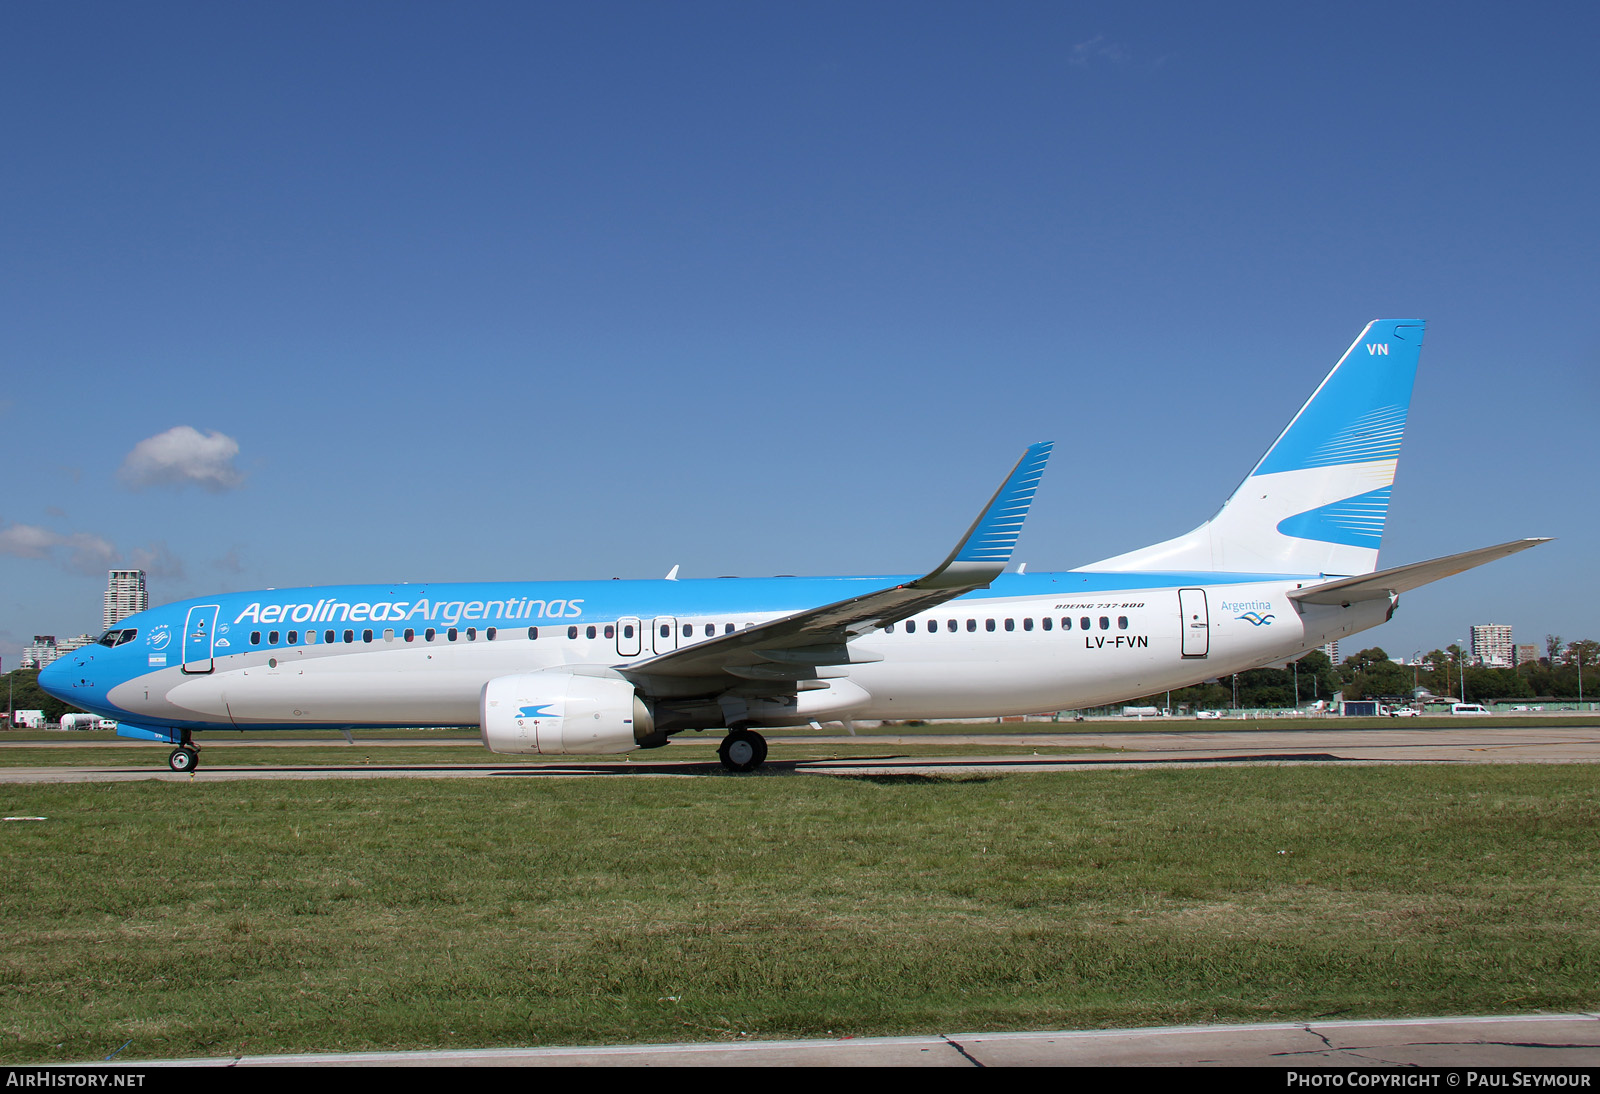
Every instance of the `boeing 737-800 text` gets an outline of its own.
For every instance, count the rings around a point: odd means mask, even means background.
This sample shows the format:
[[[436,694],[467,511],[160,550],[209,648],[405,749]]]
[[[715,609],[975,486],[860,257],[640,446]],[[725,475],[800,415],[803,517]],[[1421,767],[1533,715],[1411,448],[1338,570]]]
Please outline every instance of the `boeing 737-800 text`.
[[[681,730],[725,729],[720,758],[729,769],[748,770],[763,763],[767,746],[756,729],[833,720],[981,717],[1083,708],[1180,687],[1275,662],[1385,622],[1409,589],[1544,542],[1531,538],[1378,572],[1377,559],[1424,330],[1420,320],[1371,322],[1216,516],[1184,536],[1062,573],[1005,573],[1052,446],[1032,445],[946,560],[925,576],[341,586],[228,594],[174,603],[126,618],[93,645],[64,656],[42,671],[40,684],[66,702],[118,721],[121,735],[175,743],[169,766],[182,772],[196,766],[195,731],[477,725],[487,748],[500,753],[599,754],[660,746]]]

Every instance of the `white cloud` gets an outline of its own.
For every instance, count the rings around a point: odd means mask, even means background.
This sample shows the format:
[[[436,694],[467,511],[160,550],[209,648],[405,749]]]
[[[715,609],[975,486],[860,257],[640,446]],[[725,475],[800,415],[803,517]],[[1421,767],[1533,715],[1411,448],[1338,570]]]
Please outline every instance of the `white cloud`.
[[[1131,59],[1127,51],[1119,45],[1110,41],[1103,35],[1097,35],[1089,40],[1075,44],[1068,55],[1068,63],[1077,66],[1086,66],[1096,59],[1114,64],[1125,64]]]
[[[134,489],[157,485],[182,486],[194,483],[214,493],[239,487],[243,482],[243,474],[232,464],[240,445],[232,438],[215,430],[206,436],[190,426],[178,426],[139,442],[125,459],[118,473],[124,483]]]
[[[117,561],[118,553],[112,544],[100,537],[85,533],[60,534],[34,525],[12,524],[0,527],[0,554],[13,557],[52,560],[72,571],[85,574],[96,574],[110,568]]]

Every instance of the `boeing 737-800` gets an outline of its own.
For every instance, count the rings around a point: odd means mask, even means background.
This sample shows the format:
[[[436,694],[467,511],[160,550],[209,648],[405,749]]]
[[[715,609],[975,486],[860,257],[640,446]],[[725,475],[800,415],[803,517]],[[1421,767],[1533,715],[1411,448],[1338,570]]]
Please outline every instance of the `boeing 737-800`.
[[[763,763],[767,747],[757,729],[828,721],[1001,716],[1098,706],[1271,664],[1387,621],[1410,589],[1544,542],[1531,538],[1378,572],[1377,560],[1424,331],[1421,320],[1383,320],[1366,328],[1215,517],[1183,536],[1062,573],[1005,573],[1052,446],[1031,445],[944,563],[922,576],[345,586],[235,593],[173,603],[126,618],[92,645],[58,659],[40,674],[44,689],[68,703],[118,721],[120,735],[175,743],[168,764],[181,772],[197,766],[196,731],[475,725],[494,752],[557,755],[618,753],[659,746],[683,730],[726,730],[719,753],[725,767],[743,772]]]

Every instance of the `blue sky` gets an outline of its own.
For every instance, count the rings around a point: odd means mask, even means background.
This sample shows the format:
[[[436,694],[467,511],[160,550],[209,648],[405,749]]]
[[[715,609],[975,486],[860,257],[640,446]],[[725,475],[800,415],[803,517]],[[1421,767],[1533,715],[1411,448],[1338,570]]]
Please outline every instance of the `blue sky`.
[[[1388,566],[1534,534],[1560,541],[1407,596],[1394,622],[1359,640],[1401,655],[1463,639],[1471,622],[1511,622],[1519,641],[1599,636],[1592,479],[1600,354],[1596,11],[1591,5],[956,4],[925,3],[11,4],[1,7],[0,429],[8,441],[0,500],[0,654],[9,668],[31,634],[97,630],[107,565],[146,565],[154,602],[231,589],[354,581],[630,577],[913,572],[937,563],[1029,441],[1058,442],[1017,556],[1035,570],[1076,566],[1185,531],[1214,511],[1370,318],[1425,317],[1430,325],[1383,551]]]

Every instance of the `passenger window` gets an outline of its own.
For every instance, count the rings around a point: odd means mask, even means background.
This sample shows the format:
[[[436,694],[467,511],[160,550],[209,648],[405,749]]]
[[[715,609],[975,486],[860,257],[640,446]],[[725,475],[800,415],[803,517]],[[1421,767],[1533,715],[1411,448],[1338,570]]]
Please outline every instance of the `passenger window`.
[[[590,625],[585,628],[585,637],[589,639],[594,639],[597,635],[597,630],[595,626]]]
[[[476,628],[466,628],[466,636],[468,641],[475,641],[477,636],[477,632]]]
[[[314,631],[307,631],[305,634],[306,642],[309,644],[316,644],[318,640],[318,634]]]
[[[1052,618],[1046,617],[1041,620],[1041,626],[1044,631],[1051,631],[1053,623]]]
[[[905,622],[907,633],[916,633],[916,624],[915,620],[908,619]]]
[[[1032,617],[1023,619],[1023,630],[1026,632],[1030,632],[1034,629]]]
[[[261,640],[261,632],[251,632],[250,641],[251,645],[259,645]]]
[[[969,618],[966,622],[966,628],[968,632],[976,632],[977,628],[976,620]]]
[[[715,634],[715,624],[705,624],[704,633],[706,637],[713,637]]]
[[[453,627],[447,629],[446,634],[447,641],[454,642],[458,640],[458,629]]]
[[[1129,626],[1129,619],[1125,616],[1118,616],[1118,630],[1127,630]]]
[[[955,619],[951,619],[947,621],[947,631],[954,633],[958,630],[958,621]]]
[[[538,627],[528,627],[528,640],[537,640],[538,636]]]
[[[604,637],[607,639],[611,639],[615,637],[615,629],[614,625],[608,624],[604,628]]]
[[[494,641],[497,633],[497,628],[490,627],[486,631],[486,637],[488,641]]]
[[[373,640],[373,636],[374,632],[370,629],[364,629],[363,634],[363,643],[371,643]]]
[[[424,635],[425,641],[430,643],[434,641],[436,636],[436,631],[432,627],[425,630]]]
[[[987,619],[985,622],[986,631],[991,632],[995,631],[995,620],[991,619]]]
[[[692,624],[685,624],[683,627],[683,637],[688,638],[693,637],[693,628]]]
[[[1101,630],[1110,630],[1110,622],[1109,617],[1103,616],[1099,618],[1099,625]]]
[[[298,643],[298,631],[289,631],[287,637],[288,644],[293,645]]]
[[[335,631],[329,630],[324,631],[324,642],[328,644],[334,643],[336,639]]]
[[[895,629],[895,624],[890,623],[883,628],[885,632],[890,634],[894,633]]]
[[[415,630],[409,628],[404,631],[403,637],[405,642],[409,643],[413,642],[415,638]]]
[[[631,624],[623,625],[623,636],[628,639],[633,639],[635,627]]]
[[[735,633],[735,625],[732,623],[727,623],[724,627],[724,634],[731,634]]]
[[[1015,621],[1009,618],[1004,620],[1004,629],[1009,632],[1015,631]]]
[[[568,627],[567,637],[571,640],[575,640],[578,636],[578,628],[575,624]]]
[[[1086,616],[1079,619],[1080,629],[1087,630],[1091,629],[1091,618]]]
[[[393,640],[395,636],[393,629],[386,628],[383,632],[383,637],[384,641],[388,642]],[[290,641],[293,642],[293,636],[291,631]]]
[[[270,645],[276,645],[279,641],[279,632],[273,631],[268,633],[268,641]]]
[[[1063,617],[1061,620],[1061,629],[1064,631],[1068,631],[1072,629],[1072,619],[1069,617]]]
[[[660,628],[660,635],[662,638],[666,638],[670,637],[670,625],[662,625]],[[574,634],[574,638],[576,628],[573,628]]]

